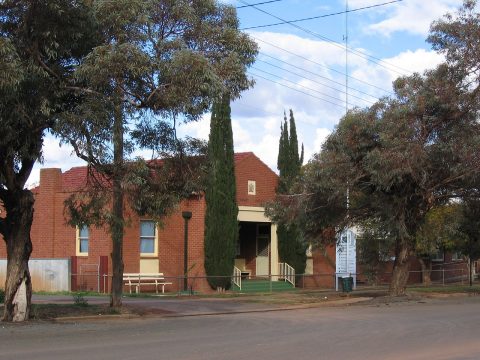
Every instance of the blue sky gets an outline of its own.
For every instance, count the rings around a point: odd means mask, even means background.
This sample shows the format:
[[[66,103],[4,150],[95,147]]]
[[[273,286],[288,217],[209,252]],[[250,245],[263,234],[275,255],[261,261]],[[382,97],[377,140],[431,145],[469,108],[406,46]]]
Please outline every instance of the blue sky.
[[[293,110],[300,142],[304,143],[306,160],[319,151],[324,140],[333,129],[345,112],[346,97],[345,86],[345,15],[341,14],[295,23],[296,27],[288,24],[244,30],[259,44],[260,50],[258,60],[248,73],[256,80],[255,88],[245,92],[241,98],[232,104],[232,121],[236,151],[252,151],[275,171],[280,127],[284,111]],[[431,22],[441,17],[448,12],[455,12],[463,0],[404,0],[348,13],[348,84],[348,108],[369,106],[377,98],[388,94],[391,90],[391,83],[395,78],[434,67],[443,60],[442,56],[432,51],[429,44],[425,42]],[[280,22],[278,18],[289,21],[310,17],[321,16],[344,11],[346,7],[345,0],[281,0],[264,4],[237,9],[241,29]],[[44,165],[37,164],[29,182],[37,183],[39,167],[59,167],[64,170],[82,164],[66,146],[59,147],[55,139],[48,137],[45,142]],[[208,139],[210,114],[206,114],[201,122],[181,125],[179,133]],[[348,8],[352,10],[387,3],[392,0],[348,0]],[[222,2],[238,7],[263,2],[269,0],[226,0]]]

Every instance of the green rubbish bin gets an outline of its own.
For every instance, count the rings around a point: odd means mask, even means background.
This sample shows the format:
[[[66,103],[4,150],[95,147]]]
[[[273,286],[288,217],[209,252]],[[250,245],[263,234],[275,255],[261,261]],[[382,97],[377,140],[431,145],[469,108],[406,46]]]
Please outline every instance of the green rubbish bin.
[[[347,293],[352,291],[353,283],[353,277],[349,276],[350,277],[343,277],[341,278],[342,288],[343,292],[347,292]]]

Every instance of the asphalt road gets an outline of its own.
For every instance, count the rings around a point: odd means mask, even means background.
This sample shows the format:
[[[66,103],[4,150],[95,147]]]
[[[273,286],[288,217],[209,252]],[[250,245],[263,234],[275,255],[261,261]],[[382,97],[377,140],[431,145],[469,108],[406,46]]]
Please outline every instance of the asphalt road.
[[[435,301],[402,303],[386,305],[358,305],[297,310],[223,315],[164,318],[67,323],[0,324],[0,359],[116,359],[171,359],[175,360],[258,359],[415,359],[480,359],[480,342],[478,329],[480,324],[480,296]]]

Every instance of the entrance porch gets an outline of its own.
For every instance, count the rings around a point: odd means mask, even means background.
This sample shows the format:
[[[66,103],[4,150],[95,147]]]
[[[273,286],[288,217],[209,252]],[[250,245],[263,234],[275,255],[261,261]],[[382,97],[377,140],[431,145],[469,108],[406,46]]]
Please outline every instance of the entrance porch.
[[[240,270],[244,278],[261,277],[267,278],[272,277],[272,280],[277,280],[278,272],[278,243],[276,229],[276,225],[271,223],[270,219],[266,217],[263,207],[250,207],[240,206],[238,215],[239,227],[239,240],[237,244],[237,248],[235,262],[235,267]]]

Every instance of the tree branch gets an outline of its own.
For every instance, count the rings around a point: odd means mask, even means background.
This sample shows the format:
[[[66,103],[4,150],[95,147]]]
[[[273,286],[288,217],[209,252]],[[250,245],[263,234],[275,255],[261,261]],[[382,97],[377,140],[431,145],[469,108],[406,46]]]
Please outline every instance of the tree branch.
[[[94,90],[87,88],[80,87],[76,86],[69,86],[71,85],[63,87],[66,88],[64,89],[70,90],[82,92],[86,93],[103,97],[105,96],[104,94]],[[110,97],[106,97],[106,98],[110,100]]]

